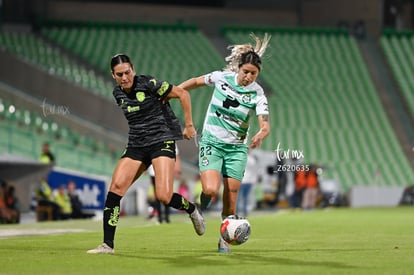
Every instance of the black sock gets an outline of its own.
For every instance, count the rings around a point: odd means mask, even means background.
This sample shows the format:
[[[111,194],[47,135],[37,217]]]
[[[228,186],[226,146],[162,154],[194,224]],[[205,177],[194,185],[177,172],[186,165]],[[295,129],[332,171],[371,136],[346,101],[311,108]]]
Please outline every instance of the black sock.
[[[181,195],[177,193],[173,193],[172,199],[171,200],[168,205],[169,206],[174,208],[178,210],[183,210],[190,214],[195,210],[195,205],[187,200]]]
[[[206,210],[206,209],[210,208],[212,199],[212,196],[208,195],[206,195],[203,191],[200,195],[200,206],[202,211]]]
[[[158,199],[155,199],[155,208],[158,214],[158,220],[161,224],[162,222],[162,218],[161,203]]]
[[[120,211],[120,201],[122,197],[112,192],[108,192],[106,200],[105,205],[103,216],[104,243],[105,243],[112,248],[114,247],[114,239],[116,227],[118,223]]]

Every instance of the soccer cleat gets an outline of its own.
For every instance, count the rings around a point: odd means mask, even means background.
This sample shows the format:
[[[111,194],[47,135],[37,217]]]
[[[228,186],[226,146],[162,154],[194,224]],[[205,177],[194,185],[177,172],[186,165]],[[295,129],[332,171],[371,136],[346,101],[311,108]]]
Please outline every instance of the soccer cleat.
[[[202,235],[205,233],[205,229],[206,227],[204,219],[198,207],[196,207],[194,211],[189,215],[192,222],[195,230],[197,234],[201,236]]]
[[[92,249],[87,251],[88,254],[114,254],[114,249],[110,247],[105,243],[102,244],[97,247],[98,248]]]
[[[218,251],[219,253],[223,253],[224,254],[229,253],[231,252],[230,245],[229,243],[228,243],[220,236],[218,244]]]

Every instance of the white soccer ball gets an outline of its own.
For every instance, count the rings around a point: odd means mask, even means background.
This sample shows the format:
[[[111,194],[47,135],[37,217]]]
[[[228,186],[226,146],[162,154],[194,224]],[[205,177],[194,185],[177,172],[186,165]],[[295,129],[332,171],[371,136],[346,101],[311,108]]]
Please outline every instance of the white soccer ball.
[[[242,217],[235,215],[230,215],[223,220],[221,224],[220,230],[221,236],[227,243],[234,245],[240,245],[244,243],[248,240],[251,233],[251,228],[250,224],[248,220]]]

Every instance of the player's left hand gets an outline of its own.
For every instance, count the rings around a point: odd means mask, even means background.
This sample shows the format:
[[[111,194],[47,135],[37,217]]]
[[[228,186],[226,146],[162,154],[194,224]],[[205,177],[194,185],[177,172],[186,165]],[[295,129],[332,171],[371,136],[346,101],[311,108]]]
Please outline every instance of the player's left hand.
[[[194,126],[186,126],[184,129],[183,133],[183,137],[188,140],[192,139],[197,134],[195,129]]]
[[[254,136],[251,140],[251,144],[250,142],[249,148],[253,149],[256,148],[260,147],[262,143],[262,138],[256,135],[257,136]]]

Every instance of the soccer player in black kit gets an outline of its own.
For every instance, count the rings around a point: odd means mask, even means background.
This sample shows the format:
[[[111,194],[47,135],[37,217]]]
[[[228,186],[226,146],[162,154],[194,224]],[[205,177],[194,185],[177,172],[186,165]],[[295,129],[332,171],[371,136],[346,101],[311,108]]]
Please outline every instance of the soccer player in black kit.
[[[193,138],[196,133],[192,120],[190,97],[188,91],[148,75],[136,75],[134,67],[128,56],[123,54],[119,54],[112,57],[110,65],[112,76],[117,83],[113,91],[117,103],[124,113],[129,125],[129,133],[128,144],[114,171],[110,187],[106,199],[103,214],[103,243],[96,248],[86,251],[90,254],[114,254],[114,240],[116,227],[118,223],[120,210],[120,201],[131,185],[152,163],[155,173],[156,197],[163,203],[178,210],[183,210],[188,213],[197,234],[202,235],[205,231],[205,222],[200,212],[194,203],[188,201],[178,193],[173,193],[174,165],[176,153],[176,140]],[[179,121],[168,103],[170,98],[178,98],[184,111],[185,126],[182,133]]]

